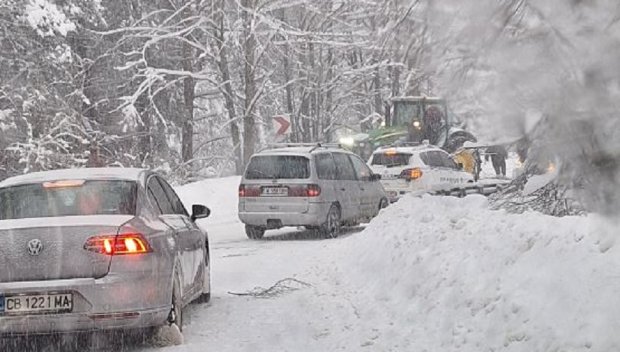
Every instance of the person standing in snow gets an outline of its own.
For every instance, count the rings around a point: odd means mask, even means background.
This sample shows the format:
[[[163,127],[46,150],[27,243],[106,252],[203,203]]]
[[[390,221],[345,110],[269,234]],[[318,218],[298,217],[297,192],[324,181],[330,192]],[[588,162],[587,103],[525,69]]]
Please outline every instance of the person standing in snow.
[[[474,179],[475,182],[478,182],[480,180],[481,166],[482,162],[479,150],[478,148],[474,148],[473,154],[475,162]]]
[[[487,148],[485,158],[486,162],[490,158],[497,177],[506,177],[506,161],[508,154],[504,146],[500,145],[495,145]]]

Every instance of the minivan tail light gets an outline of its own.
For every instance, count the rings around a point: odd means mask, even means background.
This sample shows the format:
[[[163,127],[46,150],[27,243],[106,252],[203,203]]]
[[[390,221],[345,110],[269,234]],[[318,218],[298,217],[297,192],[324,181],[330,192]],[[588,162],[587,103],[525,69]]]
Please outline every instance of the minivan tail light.
[[[313,183],[308,185],[297,185],[289,187],[288,196],[291,197],[316,197],[320,196],[321,192],[321,187]]]
[[[312,184],[307,186],[307,196],[310,197],[316,197],[320,196],[321,192],[321,188],[317,185]]]
[[[139,233],[123,233],[116,235],[104,235],[94,236],[88,239],[84,245],[84,249],[96,253],[106,255],[128,255],[143,254],[152,252],[152,249],[149,243],[143,235]]]
[[[255,187],[244,185],[243,184],[239,186],[239,196],[240,198],[247,197],[258,197],[261,195],[261,191],[259,187]]]
[[[409,169],[403,170],[399,176],[399,178],[405,179],[409,181],[420,179],[423,175],[422,169],[418,168],[411,168],[413,169]]]

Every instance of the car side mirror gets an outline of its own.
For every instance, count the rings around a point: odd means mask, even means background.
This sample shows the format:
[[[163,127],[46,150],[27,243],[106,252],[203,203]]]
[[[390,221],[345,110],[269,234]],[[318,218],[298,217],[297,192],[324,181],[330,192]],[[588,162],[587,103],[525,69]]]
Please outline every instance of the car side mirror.
[[[195,204],[193,205],[192,206],[192,213],[191,217],[192,221],[196,221],[195,220],[209,217],[211,213],[211,210],[207,207],[203,205]]]
[[[372,174],[370,178],[371,181],[380,181],[382,177],[380,174]]]

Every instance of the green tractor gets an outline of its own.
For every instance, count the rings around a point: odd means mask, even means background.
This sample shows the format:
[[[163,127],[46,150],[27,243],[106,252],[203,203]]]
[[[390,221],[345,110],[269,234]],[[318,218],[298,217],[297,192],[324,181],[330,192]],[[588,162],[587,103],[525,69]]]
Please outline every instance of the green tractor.
[[[421,143],[426,140],[430,143],[452,153],[468,141],[474,142],[478,141],[472,134],[464,129],[464,124],[455,117],[448,109],[445,99],[435,97],[417,96],[411,97],[399,97],[391,99],[392,106],[391,113],[387,115],[380,126],[367,132],[366,138],[355,138],[354,143],[349,147],[354,151],[364,151],[373,150],[381,146],[389,145],[401,142],[406,143]]]

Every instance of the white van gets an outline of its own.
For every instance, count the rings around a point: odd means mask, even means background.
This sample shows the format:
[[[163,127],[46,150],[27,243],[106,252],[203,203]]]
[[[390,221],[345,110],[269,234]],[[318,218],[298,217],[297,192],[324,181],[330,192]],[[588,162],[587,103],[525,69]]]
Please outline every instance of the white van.
[[[268,229],[276,229],[288,226],[302,226],[319,231],[324,237],[336,237],[342,225],[356,225],[377,215],[380,209],[387,206],[389,202],[380,180],[380,176],[374,174],[364,161],[354,154],[336,146],[316,144],[306,145],[292,145],[288,144],[260,152],[252,156],[239,187],[239,218],[246,226],[246,235],[252,239],[260,239]]]

